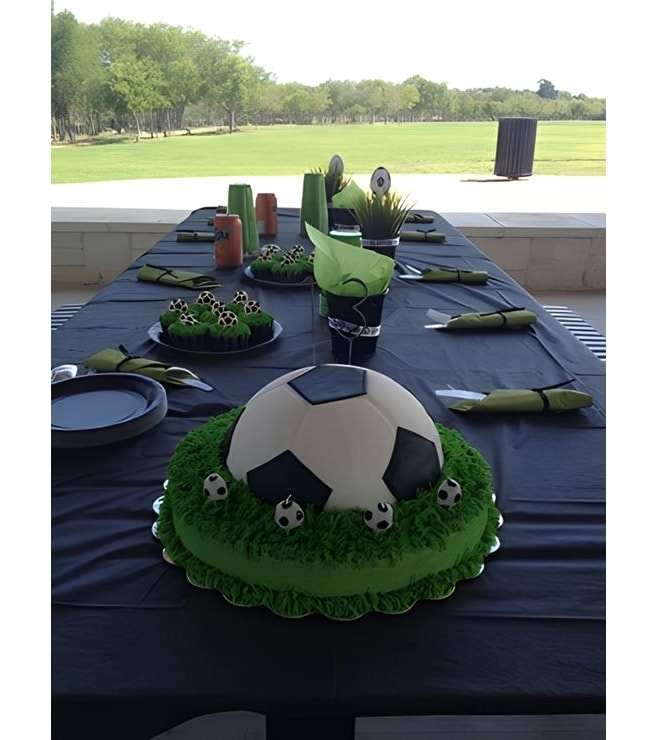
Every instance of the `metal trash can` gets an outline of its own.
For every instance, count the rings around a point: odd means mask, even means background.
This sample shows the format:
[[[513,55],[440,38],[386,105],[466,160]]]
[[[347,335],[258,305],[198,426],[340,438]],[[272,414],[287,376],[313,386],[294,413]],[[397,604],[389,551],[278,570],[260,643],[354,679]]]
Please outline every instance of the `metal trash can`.
[[[521,177],[527,177],[532,175],[536,137],[537,119],[532,118],[514,117],[516,118],[499,118],[494,175],[516,180]]]

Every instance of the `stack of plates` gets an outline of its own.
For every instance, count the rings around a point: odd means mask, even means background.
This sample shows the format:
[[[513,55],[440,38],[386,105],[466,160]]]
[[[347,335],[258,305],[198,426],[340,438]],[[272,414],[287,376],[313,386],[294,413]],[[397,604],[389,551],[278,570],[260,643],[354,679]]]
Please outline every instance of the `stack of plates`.
[[[147,377],[130,373],[103,373],[81,376],[53,383],[51,387],[51,448],[78,448],[105,445],[135,437],[154,427],[163,420],[167,412],[167,399],[165,389],[159,382]]]

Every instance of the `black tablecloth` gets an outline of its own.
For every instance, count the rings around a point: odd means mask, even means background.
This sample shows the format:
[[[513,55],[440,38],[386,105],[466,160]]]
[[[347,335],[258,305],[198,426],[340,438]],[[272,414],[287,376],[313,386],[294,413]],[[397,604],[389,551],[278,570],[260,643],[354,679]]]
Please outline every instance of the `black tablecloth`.
[[[52,335],[52,364],[79,364],[102,348],[124,346],[130,353],[190,367],[216,389],[211,393],[189,388],[167,388],[168,414],[159,425],[134,439],[85,450],[52,450],[52,662],[53,738],[145,738],[201,713],[240,709],[267,713],[272,729],[291,718],[350,724],[354,715],[603,713],[605,704],[605,366],[492,261],[436,213],[434,223],[409,229],[433,228],[448,235],[445,243],[401,242],[397,258],[421,269],[439,264],[489,272],[488,284],[422,283],[394,278],[384,305],[382,331],[374,356],[362,364],[386,374],[413,391],[436,421],[459,430],[489,460],[504,524],[499,533],[501,545],[478,578],[461,584],[448,600],[420,603],[404,616],[370,614],[354,622],[336,622],[317,616],[285,621],[262,608],[242,609],[228,605],[218,593],[191,587],[182,571],[163,562],[159,543],[152,535],[153,501],[161,495],[169,458],[183,435],[212,416],[244,402],[263,385],[293,368],[333,362],[328,327],[318,313],[318,289],[270,287],[251,281],[242,270],[217,271],[210,242],[179,242],[173,229]],[[223,301],[242,288],[284,327],[278,340],[255,351],[221,357],[184,354],[155,343],[147,333],[173,297],[194,300],[198,291],[136,280],[137,270],[145,264],[218,275],[223,287],[212,291]],[[433,390],[450,386],[485,391],[497,388],[540,388],[560,384],[592,394],[592,407],[564,414],[458,414],[437,398]],[[537,313],[538,323],[522,331],[445,333],[424,329],[428,307],[447,313],[497,310],[520,305]],[[297,209],[279,209],[279,235],[260,239],[287,247],[311,242],[299,236]],[[212,208],[201,208],[176,228],[206,230]]]

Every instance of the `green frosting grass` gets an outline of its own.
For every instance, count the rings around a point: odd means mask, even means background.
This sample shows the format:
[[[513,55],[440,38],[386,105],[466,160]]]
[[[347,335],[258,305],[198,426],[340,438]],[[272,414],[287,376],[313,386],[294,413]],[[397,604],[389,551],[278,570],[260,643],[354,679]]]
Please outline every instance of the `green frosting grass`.
[[[495,541],[500,515],[492,501],[492,480],[489,466],[479,452],[468,445],[459,433],[437,424],[446,458],[440,480],[431,490],[419,491],[415,498],[395,504],[394,526],[382,534],[365,526],[360,510],[316,512],[312,506],[304,506],[306,517],[303,525],[287,533],[275,525],[273,505],[251,495],[243,482],[233,479],[223,462],[222,444],[242,409],[236,408],[191,431],[177,446],[168,470],[169,485],[159,514],[158,533],[171,560],[186,570],[190,582],[221,591],[230,602],[241,605],[262,605],[287,618],[316,612],[335,619],[353,619],[369,611],[396,613],[408,610],[419,599],[439,599],[450,595],[458,581],[477,576]],[[462,501],[448,509],[436,504],[436,487],[447,477],[455,478],[462,485]],[[209,500],[202,491],[203,479],[214,471],[224,476],[230,491],[226,501]],[[296,587],[285,585],[291,578]]]
[[[300,281],[312,275],[313,273],[313,263],[308,255],[300,255],[293,264],[282,264],[283,253],[276,253],[271,260],[255,259],[251,265],[252,274],[258,278],[275,281],[279,280],[287,282],[294,281]]]
[[[167,329],[171,325],[177,321],[180,315],[180,312],[175,310],[169,310],[160,315],[159,320],[161,325],[163,329]]]
[[[229,326],[220,326],[215,320],[214,324],[208,326],[208,332],[211,337],[219,339],[226,338],[236,339],[237,338],[248,338],[251,333],[249,326],[241,320],[237,324]]]
[[[167,330],[172,337],[189,338],[200,338],[205,336],[208,332],[208,326],[202,323],[192,324],[184,324],[177,322],[169,325]]]

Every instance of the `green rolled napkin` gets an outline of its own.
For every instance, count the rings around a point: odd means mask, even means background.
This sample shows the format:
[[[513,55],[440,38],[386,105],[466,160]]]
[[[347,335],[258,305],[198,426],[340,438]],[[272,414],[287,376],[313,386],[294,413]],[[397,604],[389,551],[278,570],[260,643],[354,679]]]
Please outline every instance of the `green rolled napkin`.
[[[554,388],[545,390],[517,389],[505,389],[495,390],[487,394],[483,400],[467,399],[458,400],[449,407],[453,410],[463,412],[562,412],[591,406],[593,402],[592,396],[584,392],[565,389]]]
[[[215,236],[214,231],[201,231],[181,230],[177,232],[177,242],[185,242],[206,241],[210,242],[214,241]]]
[[[432,230],[422,231],[424,230],[402,230],[400,233],[400,241],[427,242],[441,243],[446,241],[446,234]]]
[[[410,212],[407,216],[404,223],[420,223],[424,224],[433,223],[435,217],[431,216],[427,216],[414,212]]]
[[[185,368],[181,368],[146,358],[131,356],[124,347],[120,345],[119,349],[108,348],[98,352],[88,358],[84,363],[85,367],[102,372],[126,372],[146,376],[165,384],[180,386],[191,386],[212,391],[212,387],[202,382],[198,376]]]
[[[484,313],[468,313],[452,316],[431,309],[427,310],[427,316],[438,323],[427,325],[424,328],[433,328],[447,330],[474,330],[483,329],[518,328],[532,324],[537,320],[536,314],[523,308],[514,308]]]
[[[435,268],[428,268],[422,269],[420,279],[426,282],[458,282],[468,284],[483,284],[487,282],[489,276],[487,271],[462,270],[448,267],[437,267]]]
[[[514,309],[514,310],[495,312],[481,313],[469,313],[458,316],[448,322],[447,329],[465,329],[498,328],[519,327],[529,325],[535,323],[537,319],[536,314],[531,311],[524,309]]]
[[[144,265],[139,270],[137,274],[137,279],[143,281],[158,282],[192,289],[217,288],[222,286],[214,276],[178,270],[173,270],[166,268],[149,265]]]

